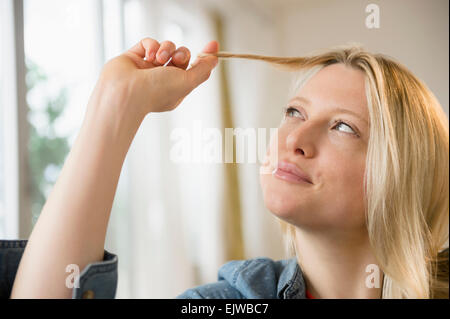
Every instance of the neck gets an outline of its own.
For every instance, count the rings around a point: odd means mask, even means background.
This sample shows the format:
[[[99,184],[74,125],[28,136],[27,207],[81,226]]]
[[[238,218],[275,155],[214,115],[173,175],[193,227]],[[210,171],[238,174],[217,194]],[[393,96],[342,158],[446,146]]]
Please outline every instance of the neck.
[[[344,299],[349,298],[356,299],[360,298],[367,299],[377,299],[381,298],[381,282],[377,282],[379,288],[374,287],[370,287],[370,280],[374,273],[373,267],[366,272],[366,267],[370,264],[377,264],[375,257],[373,256],[366,231],[359,234],[348,235],[350,233],[338,234],[309,231],[296,228],[296,242],[298,254],[298,261],[303,273],[307,290],[315,298],[323,298]],[[380,269],[379,279],[382,279],[382,274]],[[369,287],[366,285],[369,280]]]

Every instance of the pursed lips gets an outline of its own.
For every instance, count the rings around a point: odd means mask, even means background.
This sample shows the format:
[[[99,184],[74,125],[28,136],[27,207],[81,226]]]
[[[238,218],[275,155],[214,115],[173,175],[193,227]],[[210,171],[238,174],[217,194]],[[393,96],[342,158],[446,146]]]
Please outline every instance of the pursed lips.
[[[288,181],[306,183],[312,184],[310,177],[294,164],[286,161],[280,161],[275,169],[272,174],[277,177]]]

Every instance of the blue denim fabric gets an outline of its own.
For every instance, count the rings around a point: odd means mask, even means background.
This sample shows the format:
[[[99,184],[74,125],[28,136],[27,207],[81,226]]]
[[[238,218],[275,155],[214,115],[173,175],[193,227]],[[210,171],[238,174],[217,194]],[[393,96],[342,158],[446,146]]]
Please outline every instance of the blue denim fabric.
[[[180,299],[282,299],[306,299],[304,279],[296,258],[275,261],[271,259],[263,257],[246,260],[236,260],[228,262],[219,269],[218,276],[218,282],[208,284],[195,287],[187,290],[175,298]]]
[[[183,299],[305,299],[305,284],[301,270],[295,258],[276,261],[266,258],[256,258],[247,260],[236,260],[225,263],[218,271],[218,282],[198,286],[187,290],[175,298]],[[73,299],[92,298],[115,298],[118,276],[117,269],[118,257],[104,250],[104,261],[92,263],[86,266],[80,274],[80,287],[73,289]],[[9,298],[17,270],[28,240],[0,240],[0,299]]]
[[[105,250],[103,261],[89,264],[81,271],[79,281],[79,288],[74,288],[72,298],[75,299],[92,298],[99,299],[114,298],[116,293],[118,275],[117,271],[118,259],[116,255],[112,254]],[[9,298],[11,293],[13,284],[20,261],[28,240],[0,240],[0,299]]]

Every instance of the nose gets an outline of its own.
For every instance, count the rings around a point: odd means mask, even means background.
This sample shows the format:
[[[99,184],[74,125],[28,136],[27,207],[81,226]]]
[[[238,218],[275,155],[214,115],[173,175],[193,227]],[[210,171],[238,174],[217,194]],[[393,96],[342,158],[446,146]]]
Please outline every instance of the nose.
[[[315,146],[315,142],[319,136],[315,137],[315,131],[314,124],[311,120],[303,123],[289,132],[286,138],[286,147],[288,152],[308,158],[312,158],[315,154],[316,150]]]

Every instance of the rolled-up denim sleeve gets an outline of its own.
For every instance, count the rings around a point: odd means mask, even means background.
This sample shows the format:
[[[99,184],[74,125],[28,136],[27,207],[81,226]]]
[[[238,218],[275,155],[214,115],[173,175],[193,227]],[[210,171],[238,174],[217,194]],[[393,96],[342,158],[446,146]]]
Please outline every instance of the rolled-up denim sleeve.
[[[104,256],[103,261],[91,263],[86,266],[80,274],[79,281],[79,287],[74,287],[72,299],[110,299],[115,298],[118,276],[117,268],[118,264],[118,257],[104,249]],[[11,293],[18,267],[28,240],[0,240],[0,299],[4,299],[9,298]]]

